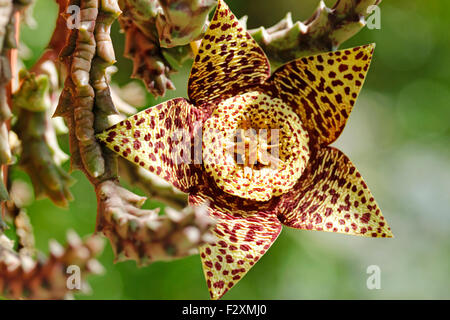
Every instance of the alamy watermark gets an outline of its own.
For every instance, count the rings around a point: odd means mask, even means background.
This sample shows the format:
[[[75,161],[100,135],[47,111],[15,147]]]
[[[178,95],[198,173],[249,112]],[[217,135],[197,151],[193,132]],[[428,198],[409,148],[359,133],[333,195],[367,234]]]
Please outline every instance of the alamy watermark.
[[[372,290],[377,290],[381,289],[381,270],[379,266],[377,265],[369,265],[366,270],[366,273],[370,275],[369,276],[366,281],[366,283],[367,289]]]
[[[258,165],[276,169],[280,162],[279,151],[280,139],[284,136],[280,129],[256,129],[250,128],[233,130],[203,129],[200,122],[193,124],[197,129],[194,133],[188,129],[178,129],[169,133],[163,132],[169,136],[165,139],[168,145],[165,145],[161,142],[154,142],[149,136],[142,134],[138,129],[130,134],[134,139],[130,137],[123,138],[116,141],[120,148],[118,151],[126,156],[133,149],[139,152],[145,143],[156,152],[161,148],[168,148],[169,153],[167,155],[171,162],[176,165],[185,164],[217,163],[218,157],[225,161],[233,159],[235,164],[252,167]],[[106,141],[112,141],[113,137],[106,137]],[[135,157],[135,162],[139,163],[139,159]],[[161,131],[156,136],[162,136]]]
[[[367,15],[366,20],[366,25],[369,30],[377,29],[377,30],[381,29],[381,11],[378,5],[374,5],[368,6],[366,11]],[[79,29],[81,25],[81,14],[80,16],[81,8],[77,5],[71,5],[67,7],[66,13],[69,15],[67,19],[67,29]]]
[[[79,29],[81,24],[81,17],[80,13],[81,9],[78,5],[71,5],[67,7],[66,13],[69,14],[66,23],[68,29]]]
[[[377,30],[381,29],[381,11],[378,5],[371,5],[367,7],[367,11],[366,11],[368,15],[366,19],[366,25],[369,30],[377,29]]]
[[[75,265],[69,265],[66,270],[66,274],[70,275],[67,277],[66,284],[67,289],[72,290],[80,290],[82,285],[81,276],[81,270],[79,266]]]

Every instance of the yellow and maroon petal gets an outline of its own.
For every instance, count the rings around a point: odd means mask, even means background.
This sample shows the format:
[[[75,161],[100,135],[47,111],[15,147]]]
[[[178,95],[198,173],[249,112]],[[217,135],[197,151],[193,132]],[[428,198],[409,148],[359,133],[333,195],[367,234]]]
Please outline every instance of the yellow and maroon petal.
[[[194,61],[188,83],[188,96],[192,103],[199,106],[203,103],[227,98],[244,92],[251,88],[258,86],[269,77],[270,73],[269,63],[263,51],[241,25],[224,1],[219,0],[215,14],[206,32]]]
[[[211,216],[216,219],[216,226],[213,232],[217,239],[214,244],[208,244],[200,247],[200,253],[205,277],[210,294],[212,299],[219,299],[239,281],[265,253],[276,239],[281,231],[282,226],[280,222],[273,211],[244,211],[238,210],[234,211],[216,206],[214,203],[210,203],[208,209]],[[191,203],[201,203],[201,197],[190,197]]]
[[[393,237],[391,230],[384,218],[372,194],[358,171],[348,158],[340,150],[330,147],[326,147],[319,150],[316,155],[311,157],[310,163],[304,175],[291,192],[282,197],[278,206],[278,216],[281,222],[290,227],[301,229],[335,232],[370,237]]]
[[[289,103],[299,115],[310,134],[311,138],[316,140],[316,143],[322,146],[328,145],[335,141],[341,133],[351,112],[364,81],[370,64],[375,44],[363,46],[301,58],[286,64],[277,69],[267,82],[274,95]]]
[[[195,138],[201,129],[203,122],[207,115],[196,107],[191,105],[183,98],[176,98],[140,112],[98,134],[97,138],[117,154],[163,178],[177,188],[185,192],[199,181],[195,166],[194,156],[191,152]]]

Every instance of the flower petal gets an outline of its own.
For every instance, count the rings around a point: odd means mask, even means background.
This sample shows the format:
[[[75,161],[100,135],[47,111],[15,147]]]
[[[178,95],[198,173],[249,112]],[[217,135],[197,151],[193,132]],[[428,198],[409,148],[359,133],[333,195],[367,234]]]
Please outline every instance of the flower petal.
[[[277,69],[268,81],[275,95],[290,104],[299,115],[310,134],[311,138],[316,140],[319,145],[328,145],[337,139],[344,127],[364,81],[370,64],[375,44],[363,46],[301,58],[286,64]]]
[[[245,92],[250,88],[258,86],[269,77],[270,73],[269,63],[263,51],[239,23],[224,1],[219,0],[215,14],[203,39],[191,70],[188,85],[188,95],[192,103],[199,106],[203,103],[226,98]]]
[[[359,173],[349,159],[338,149],[327,147],[319,150],[315,157],[311,157],[310,163],[304,175],[292,191],[281,198],[278,209],[278,216],[281,222],[288,226],[301,229],[335,232],[370,237],[393,237],[392,233],[366,184]]]
[[[203,121],[206,117],[204,113],[197,108],[191,105],[183,98],[176,98],[140,112],[98,134],[97,138],[105,143],[107,147],[128,160],[163,178],[177,188],[185,192],[198,182],[197,170],[191,152],[192,146]]]
[[[274,211],[266,208],[262,204],[259,211],[256,207],[246,206],[251,203],[246,199],[240,206],[231,203],[225,204],[225,200],[226,194],[220,192],[211,197],[200,192],[190,196],[190,204],[197,205],[209,200],[209,214],[218,221],[213,232],[217,239],[216,243],[200,246],[200,255],[207,284],[212,299],[219,299],[240,280],[265,253],[276,239],[281,231],[282,226]]]
[[[281,231],[281,224],[273,212],[268,213],[261,212],[253,214],[249,214],[244,217],[236,215],[225,213],[216,209],[209,212],[217,221],[217,225],[213,231],[218,241],[214,244],[208,244],[200,247],[200,252],[204,273],[212,300],[219,299],[240,280],[265,253],[276,239]]]

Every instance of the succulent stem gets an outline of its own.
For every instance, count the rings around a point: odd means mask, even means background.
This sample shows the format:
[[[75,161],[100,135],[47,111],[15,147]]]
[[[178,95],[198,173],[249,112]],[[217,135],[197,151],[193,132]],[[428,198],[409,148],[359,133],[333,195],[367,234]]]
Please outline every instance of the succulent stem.
[[[112,99],[109,83],[109,69],[115,61],[113,46],[109,33],[111,24],[121,13],[116,1],[82,0],[76,3],[81,6],[81,29],[72,31],[65,46],[60,53],[68,71],[69,70],[55,115],[65,117],[69,130],[72,168],[82,170],[96,189],[98,210],[96,230],[104,233],[110,240],[118,259],[133,259],[142,264],[159,260],[178,258],[190,254],[200,245],[208,241],[209,229],[212,223],[202,215],[196,213],[199,209],[178,212],[173,209],[167,209],[166,212],[177,212],[177,220],[169,215],[158,216],[155,210],[140,209],[147,198],[138,196],[121,187],[118,181],[118,170],[117,157],[110,151],[100,146],[92,134],[111,126],[111,116],[119,114]],[[145,44],[145,42],[137,41],[134,45]]]

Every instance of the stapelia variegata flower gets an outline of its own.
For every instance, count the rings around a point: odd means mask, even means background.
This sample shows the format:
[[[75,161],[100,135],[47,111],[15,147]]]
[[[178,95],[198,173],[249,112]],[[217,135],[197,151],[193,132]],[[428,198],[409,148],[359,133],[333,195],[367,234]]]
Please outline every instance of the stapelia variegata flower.
[[[216,243],[202,246],[200,252],[208,288],[213,299],[218,299],[237,283],[268,249],[280,233],[283,224],[292,228],[334,232],[371,237],[393,237],[372,195],[357,169],[341,151],[329,146],[341,134],[365,78],[375,45],[369,45],[297,59],[280,67],[271,75],[268,61],[262,50],[243,28],[224,2],[220,0],[214,16],[201,43],[192,68],[188,84],[188,99],[177,98],[145,110],[117,124],[97,136],[115,152],[158,175],[190,195],[189,200],[192,205],[208,203],[210,215],[218,221],[215,228]]]

